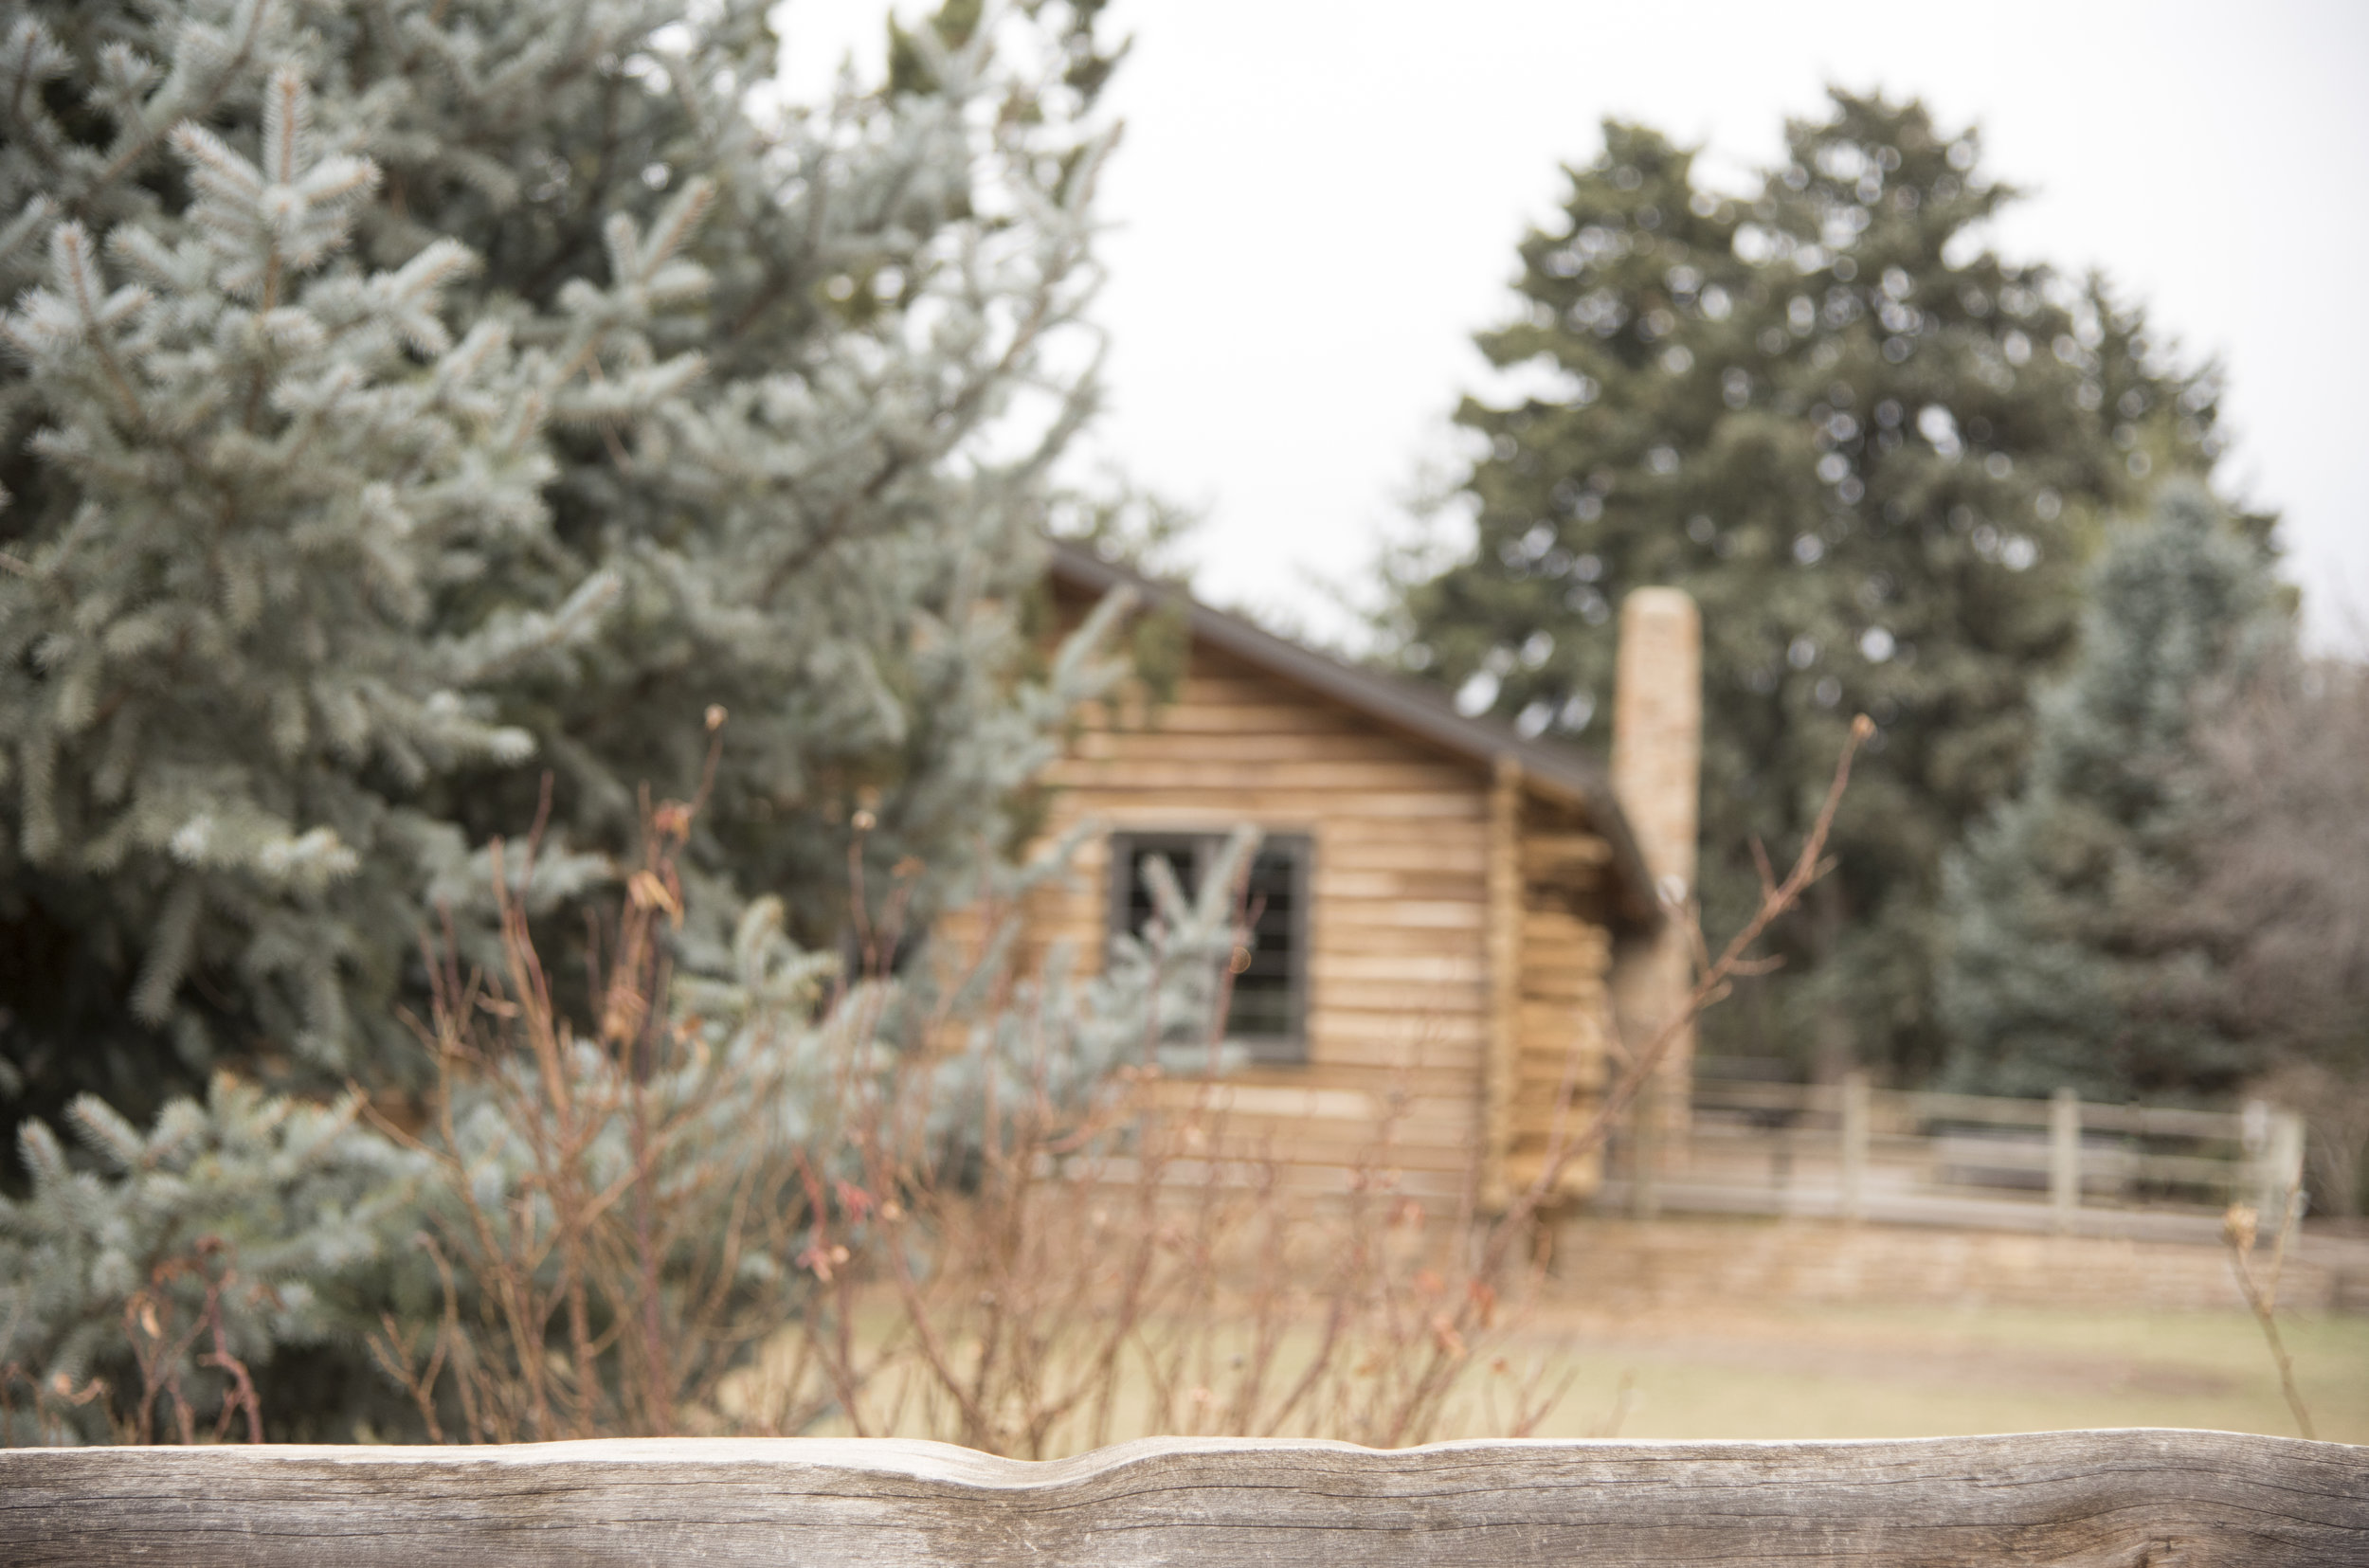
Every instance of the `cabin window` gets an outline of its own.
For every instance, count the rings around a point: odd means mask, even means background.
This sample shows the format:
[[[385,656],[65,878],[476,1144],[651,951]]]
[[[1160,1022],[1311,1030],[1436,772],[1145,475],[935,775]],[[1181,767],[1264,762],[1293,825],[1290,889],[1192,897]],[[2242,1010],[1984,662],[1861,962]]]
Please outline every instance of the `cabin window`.
[[[1299,835],[1269,835],[1261,841],[1250,870],[1244,910],[1253,934],[1247,954],[1238,954],[1225,1028],[1226,1039],[1242,1045],[1256,1061],[1296,1062],[1305,1060],[1310,838]],[[1111,928],[1141,936],[1155,910],[1146,868],[1153,857],[1166,857],[1188,897],[1197,892],[1202,874],[1215,863],[1226,841],[1223,834],[1114,834],[1112,844]]]

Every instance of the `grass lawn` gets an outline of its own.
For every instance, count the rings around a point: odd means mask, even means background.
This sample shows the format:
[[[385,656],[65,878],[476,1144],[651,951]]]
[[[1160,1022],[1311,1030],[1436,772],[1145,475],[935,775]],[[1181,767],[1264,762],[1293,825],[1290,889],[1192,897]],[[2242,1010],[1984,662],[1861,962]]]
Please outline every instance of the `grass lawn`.
[[[1714,1439],[1890,1438],[2080,1428],[2179,1427],[2298,1435],[2256,1323],[2235,1311],[2097,1311],[2001,1307],[1886,1307],[1738,1302],[1730,1298],[1624,1313],[1560,1305],[1486,1354],[1540,1368],[1548,1383],[1571,1378],[1570,1391],[1535,1436]],[[2281,1320],[2301,1389],[2322,1439],[2369,1445],[2369,1318],[2315,1316]],[[931,1416],[925,1380],[907,1373],[876,1386],[871,1405],[877,1435],[950,1438],[947,1411]],[[1480,1401],[1490,1372],[1474,1365],[1433,1438],[1504,1436]],[[1141,1377],[1125,1379],[1113,1439],[1166,1429],[1149,1418]],[[1088,1447],[1085,1432],[1064,1426],[1047,1457]],[[1279,1384],[1313,1348],[1303,1342],[1286,1349]],[[817,1433],[844,1433],[843,1423],[826,1419]]]
[[[1615,1424],[1620,1436],[1669,1438],[1877,1438],[2093,1427],[2169,1426],[2297,1435],[2257,1325],[2239,1312],[2098,1312],[2069,1309],[1743,1306],[1731,1302],[1636,1315],[1564,1312],[1528,1336],[1577,1381],[1540,1436],[1599,1436]],[[2369,1317],[2287,1318],[2282,1324],[2300,1388],[2323,1439],[2369,1444]]]

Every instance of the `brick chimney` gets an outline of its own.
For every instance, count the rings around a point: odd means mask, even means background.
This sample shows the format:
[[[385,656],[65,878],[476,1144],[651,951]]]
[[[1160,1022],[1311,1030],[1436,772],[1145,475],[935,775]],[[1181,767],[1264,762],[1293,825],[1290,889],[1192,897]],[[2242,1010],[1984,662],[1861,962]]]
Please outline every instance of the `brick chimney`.
[[[1691,598],[1680,589],[1655,586],[1634,589],[1621,606],[1612,734],[1611,784],[1670,917],[1650,938],[1637,939],[1622,953],[1614,976],[1614,1011],[1622,1040],[1632,1051],[1644,1049],[1681,1008],[1692,983],[1692,958],[1681,909],[1694,892],[1699,814],[1702,702],[1700,615]],[[1634,1192],[1640,1211],[1652,1211],[1652,1177],[1680,1152],[1686,1135],[1695,1037],[1691,1024],[1675,1041],[1638,1108],[1630,1131],[1637,1163]]]

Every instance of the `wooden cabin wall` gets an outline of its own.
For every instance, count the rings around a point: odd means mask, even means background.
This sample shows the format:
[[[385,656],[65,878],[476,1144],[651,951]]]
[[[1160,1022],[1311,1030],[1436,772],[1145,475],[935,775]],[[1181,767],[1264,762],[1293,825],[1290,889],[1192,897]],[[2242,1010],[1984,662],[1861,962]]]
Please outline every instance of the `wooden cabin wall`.
[[[1565,1144],[1588,1128],[1602,1100],[1611,1035],[1610,845],[1578,809],[1525,796],[1517,819],[1519,946],[1513,980],[1514,1006],[1503,1108],[1496,1128],[1490,1195],[1498,1201],[1534,1183],[1555,1143],[1559,1103]],[[1562,1198],[1586,1197],[1599,1187],[1604,1168],[1600,1143],[1565,1161],[1556,1188]]]
[[[1046,832],[1055,837],[1088,816],[1121,831],[1222,831],[1241,822],[1312,838],[1306,1064],[1253,1066],[1223,1080],[1230,1129],[1248,1147],[1270,1150],[1296,1184],[1337,1188],[1342,1171],[1372,1146],[1390,1096],[1406,1095],[1391,1162],[1408,1193],[1451,1202],[1460,1194],[1477,1149],[1490,994],[1485,937],[1490,783],[1486,769],[1403,738],[1339,706],[1199,645],[1174,699],[1152,710],[1088,711],[1069,753],[1047,771],[1053,794]],[[1066,885],[1040,890],[1027,911],[1032,948],[1066,939],[1087,968],[1098,964],[1104,946],[1109,871],[1106,841],[1086,844]]]

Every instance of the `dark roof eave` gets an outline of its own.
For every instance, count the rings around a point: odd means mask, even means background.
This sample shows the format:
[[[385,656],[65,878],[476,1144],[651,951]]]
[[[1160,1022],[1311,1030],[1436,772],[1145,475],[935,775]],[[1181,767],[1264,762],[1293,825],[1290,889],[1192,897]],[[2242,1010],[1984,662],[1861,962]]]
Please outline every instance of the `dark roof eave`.
[[[1183,608],[1192,635],[1219,650],[1466,760],[1493,768],[1502,757],[1513,760],[1527,786],[1548,799],[1583,807],[1613,849],[1623,912],[1631,922],[1651,927],[1662,917],[1650,874],[1610,784],[1591,759],[1568,749],[1524,739],[1500,723],[1459,714],[1441,695],[1407,681],[1339,661],[1262,630],[1242,618],[1205,605],[1175,586],[1152,581],[1060,540],[1051,542],[1053,577],[1098,596],[1124,586],[1151,604]]]

